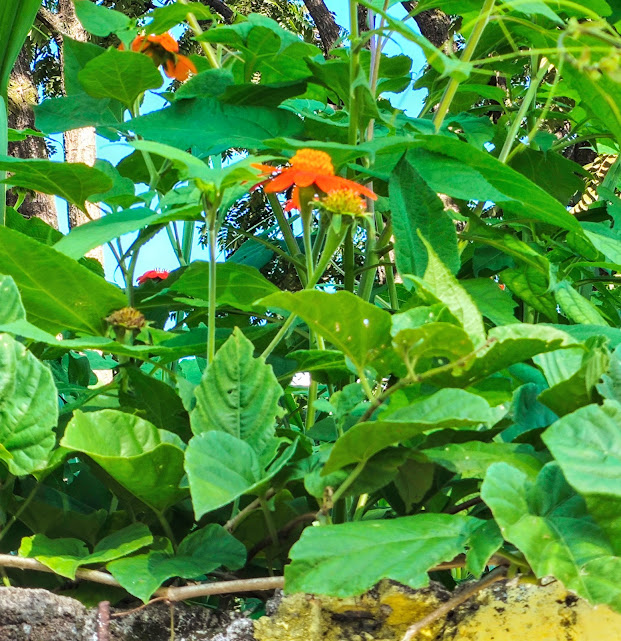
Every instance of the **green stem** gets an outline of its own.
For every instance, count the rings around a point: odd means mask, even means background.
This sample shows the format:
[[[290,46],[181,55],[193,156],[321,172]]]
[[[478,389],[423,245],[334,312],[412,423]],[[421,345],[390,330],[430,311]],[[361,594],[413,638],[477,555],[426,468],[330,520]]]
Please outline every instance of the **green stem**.
[[[301,253],[297,242],[293,233],[290,225],[285,216],[281,205],[276,195],[272,193],[267,193],[267,198],[278,224],[288,250],[293,258],[297,258]],[[307,275],[301,270],[296,267],[296,270],[303,286],[305,286],[307,281]]]
[[[0,95],[0,155],[5,156],[8,154],[8,132],[7,107],[4,97]],[[0,226],[6,226],[6,184],[0,182]],[[0,170],[0,180],[4,180],[6,177],[6,172]]]
[[[216,332],[216,306],[217,302],[216,291],[216,273],[217,265],[216,260],[217,246],[215,212],[211,212],[208,236],[209,244],[209,296],[208,319],[208,333],[207,356],[208,365],[212,362],[215,356]]]
[[[315,380],[311,379],[308,391],[307,402],[307,406],[305,426],[305,430],[308,432],[313,425],[315,421],[316,412],[314,404],[317,399],[318,384]]]
[[[356,80],[360,66],[358,15],[357,9],[358,3],[354,0],[349,0],[350,36],[350,54],[349,77],[350,94],[349,97],[349,116],[348,143],[352,145],[356,145],[358,141],[358,102],[356,99]]]
[[[195,225],[194,221],[185,221],[183,226],[182,247],[182,253],[185,264],[189,264],[191,262],[192,246],[193,241],[194,237]]]
[[[470,62],[484,30],[488,23],[495,4],[495,0],[485,0],[477,21],[462,53],[460,60],[464,63]],[[453,77],[449,82],[434,117],[433,121],[436,131],[439,131],[448,112],[461,81]]]
[[[169,522],[164,516],[163,512],[158,511],[154,510],[160,524],[165,534],[170,540],[175,552],[177,549],[177,545],[175,537]]]
[[[522,123],[529,109],[535,100],[537,92],[541,83],[547,72],[548,62],[544,57],[540,64],[539,70],[535,78],[531,78],[531,82],[518,111],[511,125],[498,158],[500,162],[505,163],[509,156],[514,141],[518,135]]]
[[[365,246],[365,260],[364,264],[365,270],[361,275],[360,282],[358,289],[358,293],[359,297],[366,301],[370,299],[377,270],[377,266],[379,259],[375,251],[376,245],[377,232],[374,218],[372,218],[367,227],[367,236]]]
[[[216,69],[220,68],[220,63],[214,50],[208,42],[198,41],[204,53],[212,68]],[[196,35],[199,36],[203,34],[203,31],[198,22],[194,14],[189,11],[186,16],[186,20]],[[179,0],[180,4],[188,5],[188,0]]]
[[[37,480],[33,488],[24,501],[19,507],[4,527],[0,532],[0,542],[4,538],[10,529],[17,521],[34,498],[40,485],[47,475],[47,474]]]
[[[360,461],[345,480],[334,493],[332,498],[333,504],[336,504],[341,498],[358,477],[361,473],[365,467],[366,461]]]
[[[353,293],[355,285],[355,257],[353,235],[353,231],[350,226],[345,237],[343,249],[344,285],[345,290]]]

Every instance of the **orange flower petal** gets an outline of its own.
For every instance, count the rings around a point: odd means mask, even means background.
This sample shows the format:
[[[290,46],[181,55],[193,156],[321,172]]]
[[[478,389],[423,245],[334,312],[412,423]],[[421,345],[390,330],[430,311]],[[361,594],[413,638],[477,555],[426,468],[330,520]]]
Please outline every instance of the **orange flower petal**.
[[[168,33],[166,33],[159,35],[154,35],[152,34],[147,36],[147,40],[154,43],[158,44],[167,51],[173,53],[177,53],[179,50],[179,46],[176,40]]]
[[[284,191],[290,187],[295,183],[295,172],[289,168],[285,169],[279,174],[265,183],[264,190],[269,193]]]
[[[319,177],[316,172],[292,169],[295,173],[295,177],[294,181],[297,186],[303,188],[309,187],[311,185],[316,184],[316,182]]]
[[[137,52],[143,52],[144,48],[148,47],[148,43],[144,43],[145,39],[145,35],[138,35],[132,42],[131,46],[131,50]]]
[[[184,81],[189,77],[190,72],[195,73],[197,72],[195,65],[190,59],[185,56],[179,54],[175,56],[176,60],[166,60],[165,72],[168,77],[174,78],[180,81]]]
[[[259,170],[264,174],[272,175],[275,172],[281,173],[281,168],[269,165],[258,163],[252,163],[251,166],[252,167]]]

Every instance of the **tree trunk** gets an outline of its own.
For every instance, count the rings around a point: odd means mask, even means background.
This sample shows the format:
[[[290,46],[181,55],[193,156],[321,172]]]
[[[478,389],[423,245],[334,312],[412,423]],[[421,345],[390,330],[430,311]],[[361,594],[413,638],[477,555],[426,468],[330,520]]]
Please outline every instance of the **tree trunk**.
[[[33,106],[38,103],[38,94],[37,89],[33,82],[30,66],[31,53],[27,44],[19,54],[11,74],[8,94],[9,126],[16,129],[35,128]],[[20,213],[26,218],[37,217],[54,227],[58,229],[58,221],[55,201],[52,195],[29,191],[19,209]],[[29,136],[23,140],[9,143],[9,154],[14,157],[26,159],[48,159],[48,152],[44,139],[39,137]],[[10,191],[7,195],[7,203],[10,207],[17,203],[17,194]]]
[[[334,16],[329,10],[323,0],[304,0],[304,3],[314,22],[317,29],[326,55],[332,49],[340,34],[340,28],[336,22]]]
[[[417,23],[422,35],[428,39],[434,46],[441,48],[446,42],[449,36],[451,24],[451,17],[437,9],[430,9],[421,12],[413,17]],[[416,6],[417,2],[411,1],[406,1],[401,3],[405,9],[410,13]]]
[[[94,126],[64,132],[64,140],[65,162],[82,163],[93,166],[96,160],[96,135]],[[72,0],[59,0],[57,16],[62,27],[63,34],[77,41],[84,42],[88,41],[88,35],[77,18],[74,5]],[[89,221],[100,217],[100,211],[97,204],[86,202],[87,215],[74,205],[69,204],[68,208],[69,224],[70,229]],[[86,254],[97,259],[103,266],[103,248],[99,247]]]

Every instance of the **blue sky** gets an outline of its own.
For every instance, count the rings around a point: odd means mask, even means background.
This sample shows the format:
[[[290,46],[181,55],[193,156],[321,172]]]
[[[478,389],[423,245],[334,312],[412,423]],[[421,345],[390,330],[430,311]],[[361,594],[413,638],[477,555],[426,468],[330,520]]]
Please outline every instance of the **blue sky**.
[[[173,270],[179,266],[169,242],[166,232],[162,230],[158,235],[142,248],[137,262],[136,277],[149,269],[162,269]],[[414,58],[413,72],[416,74],[422,66],[424,61],[421,52],[413,45],[398,37],[386,44],[384,52],[389,55],[408,54]],[[112,143],[102,138],[98,138],[98,157],[116,164],[133,150],[126,145]],[[399,95],[392,96],[391,100],[396,108],[404,109],[412,115],[417,115],[422,103],[422,92],[407,91]],[[348,0],[327,0],[328,7],[336,14],[338,23],[347,29],[349,25],[348,12]],[[107,278],[122,286],[123,280],[113,256],[108,247],[104,247],[104,259]],[[68,229],[66,203],[57,199],[60,230],[66,233]],[[163,101],[154,94],[146,98],[143,112],[161,107]],[[207,260],[207,251],[200,247],[196,236],[192,255],[193,259]],[[405,12],[399,3],[391,13],[397,18],[403,17]],[[123,245],[127,247],[135,235],[129,235],[122,239]],[[59,150],[61,137],[57,137]],[[179,235],[181,235],[181,223],[179,223]]]

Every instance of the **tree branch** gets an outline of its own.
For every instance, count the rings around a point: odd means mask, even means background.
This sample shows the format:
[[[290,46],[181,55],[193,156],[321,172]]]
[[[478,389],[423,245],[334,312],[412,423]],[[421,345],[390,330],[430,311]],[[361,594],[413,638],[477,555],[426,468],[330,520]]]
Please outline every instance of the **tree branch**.
[[[223,19],[227,22],[232,22],[235,16],[235,11],[228,7],[223,0],[202,0],[200,1],[214,11],[221,15]]]
[[[420,12],[414,18],[423,36],[427,38],[434,46],[441,48],[448,39],[451,25],[451,18],[443,12],[437,9],[431,9]],[[412,0],[406,0],[401,3],[408,13],[411,13],[419,2]]]

